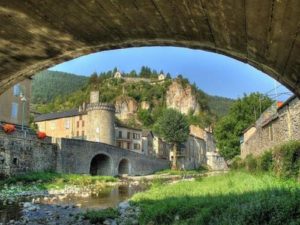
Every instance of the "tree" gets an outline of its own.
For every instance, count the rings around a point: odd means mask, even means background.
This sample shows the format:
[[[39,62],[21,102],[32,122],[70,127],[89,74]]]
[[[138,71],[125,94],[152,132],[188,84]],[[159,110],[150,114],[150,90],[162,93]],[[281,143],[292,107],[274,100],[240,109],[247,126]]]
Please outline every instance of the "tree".
[[[152,113],[148,110],[142,109],[138,111],[138,119],[142,122],[144,126],[149,127],[153,124],[153,120],[151,114]]]
[[[226,160],[231,159],[236,155],[240,154],[240,138],[243,134],[243,131],[256,121],[262,112],[270,106],[273,102],[271,99],[264,95],[259,93],[253,93],[249,95],[244,95],[244,97],[239,99],[233,103],[229,111],[229,114],[221,119],[216,125],[215,130],[215,136],[217,141],[217,145],[220,151],[220,153]]]
[[[187,140],[189,135],[190,130],[189,129],[189,125],[186,116],[182,114],[176,110],[172,109],[165,109],[161,115],[157,120],[154,126],[154,131],[158,133],[163,139],[172,144],[174,156],[173,155],[172,169],[177,169],[177,150],[179,145]]]

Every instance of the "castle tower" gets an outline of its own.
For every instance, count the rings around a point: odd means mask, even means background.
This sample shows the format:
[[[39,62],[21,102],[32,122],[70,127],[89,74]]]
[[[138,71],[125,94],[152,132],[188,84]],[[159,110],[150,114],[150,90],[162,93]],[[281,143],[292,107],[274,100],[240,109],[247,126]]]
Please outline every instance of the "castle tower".
[[[86,108],[87,114],[87,131],[86,129],[87,140],[91,141],[100,142],[112,145],[115,145],[115,130],[114,126],[115,122],[115,107],[113,104],[103,103],[99,103],[99,91],[92,91],[90,95],[90,104],[88,104]]]

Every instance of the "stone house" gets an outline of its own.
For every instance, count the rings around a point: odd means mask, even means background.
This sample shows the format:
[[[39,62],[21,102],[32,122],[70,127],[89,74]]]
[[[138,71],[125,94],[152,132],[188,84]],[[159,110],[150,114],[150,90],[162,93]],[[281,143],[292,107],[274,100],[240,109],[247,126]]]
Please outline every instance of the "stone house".
[[[114,74],[114,78],[118,79],[122,78],[122,75],[120,71],[118,71]]]
[[[153,143],[154,135],[152,131],[148,130],[143,130],[142,135],[142,152],[146,155],[153,156],[154,154],[153,147]]]
[[[164,81],[166,78],[165,74],[161,73],[158,77],[159,82],[160,81]]]
[[[20,125],[21,125],[23,121],[23,125],[28,126],[29,124],[30,112],[29,107],[30,109],[31,89],[31,80],[32,79],[28,78],[17,84],[12,87],[3,93],[0,97],[0,122],[15,124]]]
[[[144,153],[144,149],[142,147],[142,130],[140,129],[131,128],[117,123],[115,128],[116,138],[116,146],[121,148],[126,149],[140,153]]]
[[[300,140],[300,102],[298,97],[292,96],[284,103],[277,106],[277,104],[273,105],[263,113],[261,117],[255,123],[245,130],[242,138],[241,139],[241,157],[244,158],[249,154],[252,154],[256,156],[261,154],[266,150],[290,140]]]

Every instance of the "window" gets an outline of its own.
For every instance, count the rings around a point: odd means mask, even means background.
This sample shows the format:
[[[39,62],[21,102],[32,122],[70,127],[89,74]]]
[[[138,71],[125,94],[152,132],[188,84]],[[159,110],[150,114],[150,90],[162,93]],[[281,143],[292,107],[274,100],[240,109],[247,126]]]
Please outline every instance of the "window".
[[[79,121],[77,121],[77,128],[79,128]]]
[[[130,139],[130,132],[127,132],[127,139]]]
[[[20,88],[20,84],[16,84],[15,86],[14,84],[13,91],[13,95],[16,96],[20,96],[21,89]]]
[[[11,113],[11,118],[16,119],[17,119],[18,115],[18,103],[13,102],[12,104]]]
[[[79,137],[79,131],[78,130],[76,134],[78,134],[75,136]]]
[[[118,137],[121,138],[122,138],[122,131],[119,131],[119,133]]]
[[[133,134],[133,139],[140,139],[140,134],[134,133]]]
[[[140,150],[140,144],[136,143],[134,143],[134,150]]]
[[[80,115],[79,118],[79,120],[82,120],[82,115]]]
[[[130,143],[128,141],[127,145],[127,149],[130,149]]]
[[[13,162],[12,160],[13,165],[17,166],[18,164],[18,159],[17,158],[13,158]]]
[[[70,119],[66,119],[65,122],[65,129],[70,129]]]
[[[82,131],[82,137],[84,137],[85,133],[86,132]]]
[[[122,142],[117,142],[117,147],[122,148]]]
[[[50,124],[50,128],[51,130],[55,130],[56,128],[56,122],[54,121],[53,120]]]
[[[82,127],[86,126],[85,125],[85,121],[83,119],[82,121]]]

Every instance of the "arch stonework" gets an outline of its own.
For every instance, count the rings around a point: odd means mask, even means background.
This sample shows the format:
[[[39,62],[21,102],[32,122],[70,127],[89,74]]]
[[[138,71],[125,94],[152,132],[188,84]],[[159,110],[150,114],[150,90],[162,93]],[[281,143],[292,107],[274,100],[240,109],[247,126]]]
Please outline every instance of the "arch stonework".
[[[36,1],[2,0],[0,4],[1,31],[0,40],[0,93],[4,92],[7,88],[27,77],[56,64],[87,54],[104,50],[143,46],[179,46],[210,51],[226,55],[247,63],[268,74],[286,86],[300,97],[300,39],[299,35],[300,13],[300,0],[284,0],[280,1],[268,0],[248,0],[244,1],[238,0],[227,1],[215,0],[188,1],[176,0],[171,1],[163,0],[144,0],[134,1],[112,0],[103,1],[99,0],[57,0],[40,2]]]
[[[92,159],[90,165],[90,174],[93,175],[114,175],[113,170],[113,164],[112,160],[110,156],[106,154],[100,154],[102,153],[95,155]]]
[[[68,139],[61,138],[63,139],[57,139],[58,144],[57,159],[57,166],[56,171],[62,173],[90,174],[91,170],[91,163],[96,156],[102,155],[106,156],[110,159],[111,167],[111,171],[105,170],[108,172],[100,175],[106,175],[117,176],[119,173],[119,166],[120,162],[124,159],[128,160],[129,175],[143,175],[150,174],[156,171],[164,169],[169,168],[169,161],[165,160],[151,158],[144,155],[103,143],[86,141],[82,140]]]
[[[130,167],[130,162],[127,158],[123,158],[119,161],[118,166],[118,175],[131,174]]]

